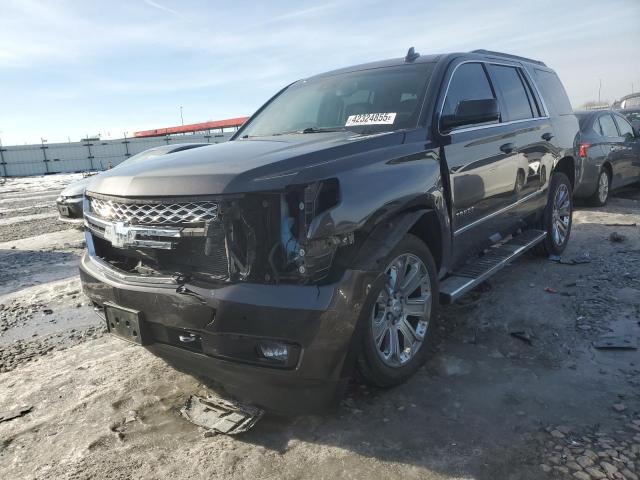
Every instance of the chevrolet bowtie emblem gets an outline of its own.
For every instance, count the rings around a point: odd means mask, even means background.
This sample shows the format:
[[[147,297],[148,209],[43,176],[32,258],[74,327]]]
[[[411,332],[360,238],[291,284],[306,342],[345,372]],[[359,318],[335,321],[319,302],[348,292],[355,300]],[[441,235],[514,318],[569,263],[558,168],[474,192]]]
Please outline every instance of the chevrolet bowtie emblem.
[[[104,236],[114,247],[121,248],[133,244],[135,239],[135,232],[132,232],[130,227],[122,222],[117,222],[112,224],[105,226]]]

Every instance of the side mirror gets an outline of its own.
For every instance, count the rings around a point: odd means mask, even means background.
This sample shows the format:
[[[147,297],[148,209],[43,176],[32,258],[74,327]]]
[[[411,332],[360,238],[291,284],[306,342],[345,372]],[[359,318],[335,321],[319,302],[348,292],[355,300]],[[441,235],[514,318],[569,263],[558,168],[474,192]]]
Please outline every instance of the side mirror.
[[[441,125],[443,130],[450,130],[456,127],[498,121],[500,117],[500,112],[496,99],[482,99],[480,100],[464,100],[459,102],[453,115],[446,115],[441,118]]]

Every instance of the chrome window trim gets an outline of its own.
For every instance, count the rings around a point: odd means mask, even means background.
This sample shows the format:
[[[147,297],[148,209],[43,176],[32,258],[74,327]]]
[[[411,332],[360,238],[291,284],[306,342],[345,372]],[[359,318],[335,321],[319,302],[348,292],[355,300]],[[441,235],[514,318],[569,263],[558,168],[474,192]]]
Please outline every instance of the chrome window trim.
[[[476,220],[469,224],[454,231],[454,237],[478,225],[479,224],[496,216],[504,213],[514,207],[544,192],[544,189],[539,189],[520,199],[513,203],[506,206],[499,210],[495,211],[491,213],[486,216]]]
[[[478,59],[465,60],[457,64],[454,68],[449,77],[439,110],[438,115],[437,129],[439,134],[443,136],[483,129],[502,126],[506,126],[524,122],[549,119],[549,112],[545,101],[536,83],[533,78],[522,64],[516,63],[507,63]],[[535,92],[540,100],[544,111],[544,115],[525,119],[499,123],[467,127],[454,129],[447,133],[443,133],[440,129],[440,120],[442,116],[446,97],[449,91],[451,82],[458,68],[462,65],[468,63],[475,63],[505,66],[519,69],[526,77],[535,90]],[[487,75],[489,82],[491,81],[490,77]]]
[[[547,120],[550,118],[547,116],[543,117],[534,117],[534,118],[518,120],[495,124],[482,125],[478,126],[461,128],[449,132],[449,136],[450,135],[489,128],[494,127],[506,126],[516,124],[528,122],[542,120]]]

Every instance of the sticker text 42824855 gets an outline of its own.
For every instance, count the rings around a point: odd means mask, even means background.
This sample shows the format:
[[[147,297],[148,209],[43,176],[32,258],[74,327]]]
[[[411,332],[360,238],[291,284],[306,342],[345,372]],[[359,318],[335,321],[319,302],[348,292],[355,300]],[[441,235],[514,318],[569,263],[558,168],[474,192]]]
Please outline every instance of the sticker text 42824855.
[[[393,124],[395,120],[396,113],[369,113],[363,114],[352,115],[348,117],[345,126],[349,127],[350,126],[371,125],[382,124]]]

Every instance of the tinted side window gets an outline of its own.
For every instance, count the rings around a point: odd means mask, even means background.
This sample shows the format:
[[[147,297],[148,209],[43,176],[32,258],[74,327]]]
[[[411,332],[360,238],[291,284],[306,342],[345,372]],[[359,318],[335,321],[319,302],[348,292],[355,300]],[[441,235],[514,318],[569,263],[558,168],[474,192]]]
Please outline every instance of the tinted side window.
[[[455,71],[450,83],[443,109],[443,115],[453,115],[459,102],[463,100],[478,100],[495,98],[488,79],[483,67],[480,63],[466,63],[459,66]]]
[[[564,88],[560,80],[555,73],[543,70],[535,69],[536,78],[536,82],[540,90],[550,114],[555,115],[565,115],[572,114],[573,110]]]
[[[598,121],[599,121],[602,134],[606,137],[618,137],[619,135],[618,131],[611,115],[607,114],[599,117]]]
[[[624,136],[629,135],[632,137],[636,136],[635,135],[632,126],[626,120],[621,117],[617,116],[614,116],[616,122],[618,126],[618,128],[620,132],[620,136]]]
[[[513,67],[497,65],[488,65],[489,70],[497,90],[501,93],[502,101],[501,109],[502,113],[502,121],[512,121],[525,119],[533,117],[533,111],[528,96],[517,69]]]

